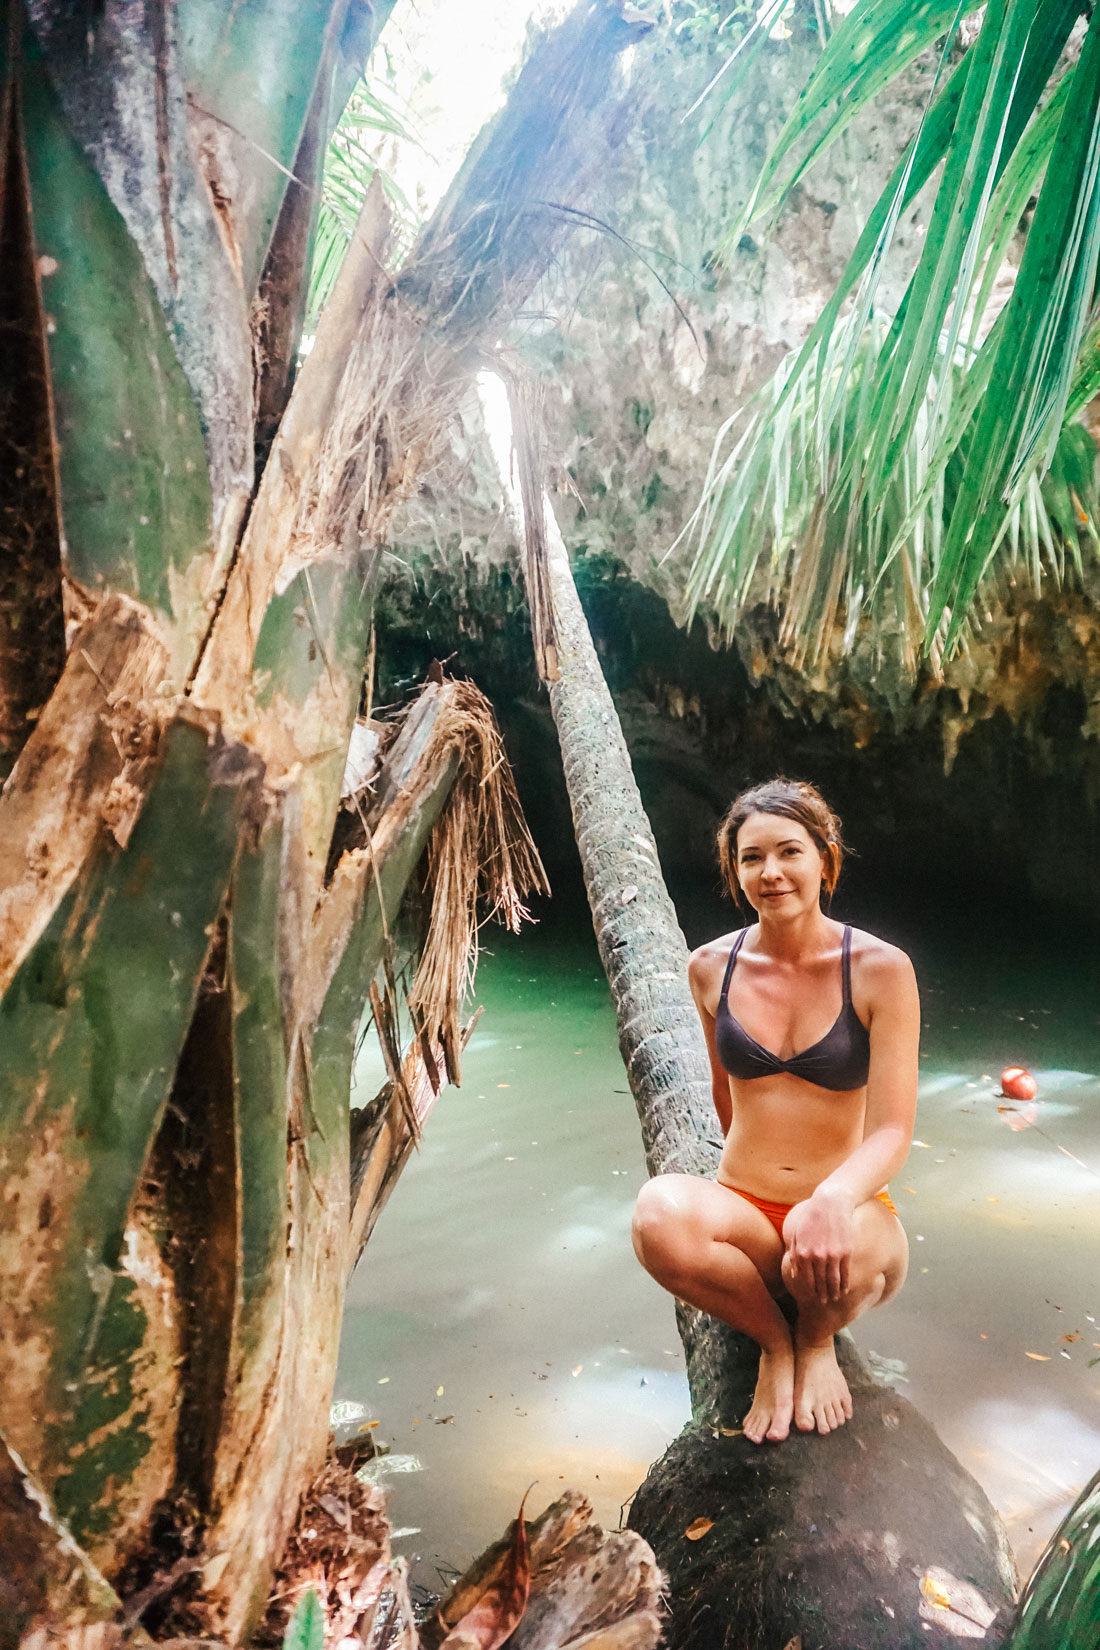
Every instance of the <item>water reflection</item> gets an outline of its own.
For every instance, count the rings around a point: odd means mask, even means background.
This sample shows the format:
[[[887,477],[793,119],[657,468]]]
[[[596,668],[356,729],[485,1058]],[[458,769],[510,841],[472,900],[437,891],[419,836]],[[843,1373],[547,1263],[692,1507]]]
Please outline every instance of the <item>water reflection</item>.
[[[636,1265],[629,1244],[630,1210],[644,1174],[637,1123],[617,1052],[613,1015],[590,937],[578,925],[497,942],[478,979],[487,1014],[465,1057],[463,1090],[444,1096],[372,1239],[349,1293],[337,1396],[366,1404],[395,1454],[416,1456],[424,1469],[386,1478],[394,1522],[411,1532],[396,1543],[428,1586],[500,1535],[532,1480],[535,1512],[566,1483],[585,1489],[608,1524],[686,1419],[689,1401],[671,1307]],[[895,1303],[855,1325],[856,1337],[932,1422],[1000,1508],[1024,1572],[1100,1460],[1100,1310],[1095,1265],[1100,1216],[1100,1089],[1094,968],[1030,937],[1027,959],[986,939],[982,947],[917,924],[898,939],[914,951],[925,999],[919,1141],[892,1190],[911,1239],[910,1281]],[[1040,1098],[1034,1125],[1014,1130],[995,1089],[1000,1069],[1021,1061],[1037,1074]],[[381,1074],[364,1068],[358,1076],[365,1097],[381,1083]]]

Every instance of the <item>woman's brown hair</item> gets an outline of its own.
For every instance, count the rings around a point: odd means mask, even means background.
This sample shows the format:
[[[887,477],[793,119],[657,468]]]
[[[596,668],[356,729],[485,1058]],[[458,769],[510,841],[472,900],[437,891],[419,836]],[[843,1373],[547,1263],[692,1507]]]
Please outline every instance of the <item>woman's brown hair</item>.
[[[718,855],[723,876],[737,905],[742,905],[741,890],[736,871],[737,836],[742,825],[752,814],[763,813],[791,819],[804,827],[824,859],[823,884],[826,895],[830,899],[837,883],[845,850],[839,818],[812,784],[777,777],[742,792],[732,803],[719,828],[717,837]]]

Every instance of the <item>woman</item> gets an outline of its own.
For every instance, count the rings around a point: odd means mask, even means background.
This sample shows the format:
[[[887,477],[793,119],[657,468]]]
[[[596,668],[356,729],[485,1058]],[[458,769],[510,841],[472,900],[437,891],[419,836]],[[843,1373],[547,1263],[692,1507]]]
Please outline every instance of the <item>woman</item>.
[[[916,1100],[920,1003],[911,962],[900,949],[832,920],[822,907],[835,889],[843,853],[840,822],[814,787],[777,778],[745,792],[733,803],[718,833],[719,858],[732,894],[756,911],[758,923],[700,947],[690,958],[689,976],[709,1050],[714,1101],[725,1139],[716,1181],[672,1173],[651,1179],[638,1197],[633,1240],[640,1262],[670,1292],[752,1337],[761,1347],[759,1377],[744,1432],[755,1443],[786,1438],[791,1426],[826,1434],[852,1416],[851,1395],[835,1358],[833,1335],[864,1311],[890,1299],[905,1281],[908,1243],[885,1186],[909,1155]]]

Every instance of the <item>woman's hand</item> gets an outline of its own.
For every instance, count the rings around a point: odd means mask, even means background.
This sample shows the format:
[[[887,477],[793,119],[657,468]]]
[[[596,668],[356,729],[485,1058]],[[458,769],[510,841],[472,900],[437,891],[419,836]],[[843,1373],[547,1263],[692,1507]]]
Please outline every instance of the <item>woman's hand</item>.
[[[793,1206],[782,1225],[791,1276],[815,1295],[822,1304],[836,1303],[847,1291],[849,1284],[849,1267],[854,1238],[854,1209],[850,1199],[819,1188],[810,1198]]]

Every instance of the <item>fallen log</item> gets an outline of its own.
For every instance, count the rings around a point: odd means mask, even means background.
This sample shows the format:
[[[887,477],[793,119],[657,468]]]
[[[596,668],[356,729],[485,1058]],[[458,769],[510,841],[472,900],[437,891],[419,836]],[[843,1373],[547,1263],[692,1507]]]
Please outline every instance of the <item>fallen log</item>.
[[[667,1641],[672,1650],[773,1650],[901,1650],[968,1637],[990,1645],[1004,1644],[1017,1580],[1003,1526],[982,1490],[907,1401],[876,1385],[850,1339],[843,1337],[843,1364],[855,1401],[855,1418],[833,1436],[796,1436],[780,1445],[757,1449],[741,1436],[741,1419],[750,1405],[758,1357],[756,1345],[714,1319],[678,1303],[676,1318],[687,1356],[693,1420],[649,1475],[633,1503],[629,1526],[645,1536],[669,1579]],[[612,699],[604,681],[550,501],[528,483],[524,495],[538,497],[544,518],[527,555],[542,554],[552,607],[558,677],[549,688],[594,928],[616,1009],[621,1052],[639,1114],[650,1173],[715,1171],[719,1146],[702,1035],[687,983],[687,950],[667,891]],[[506,454],[496,456],[518,543],[525,541],[524,514]],[[533,443],[512,403],[519,472],[536,467]]]

